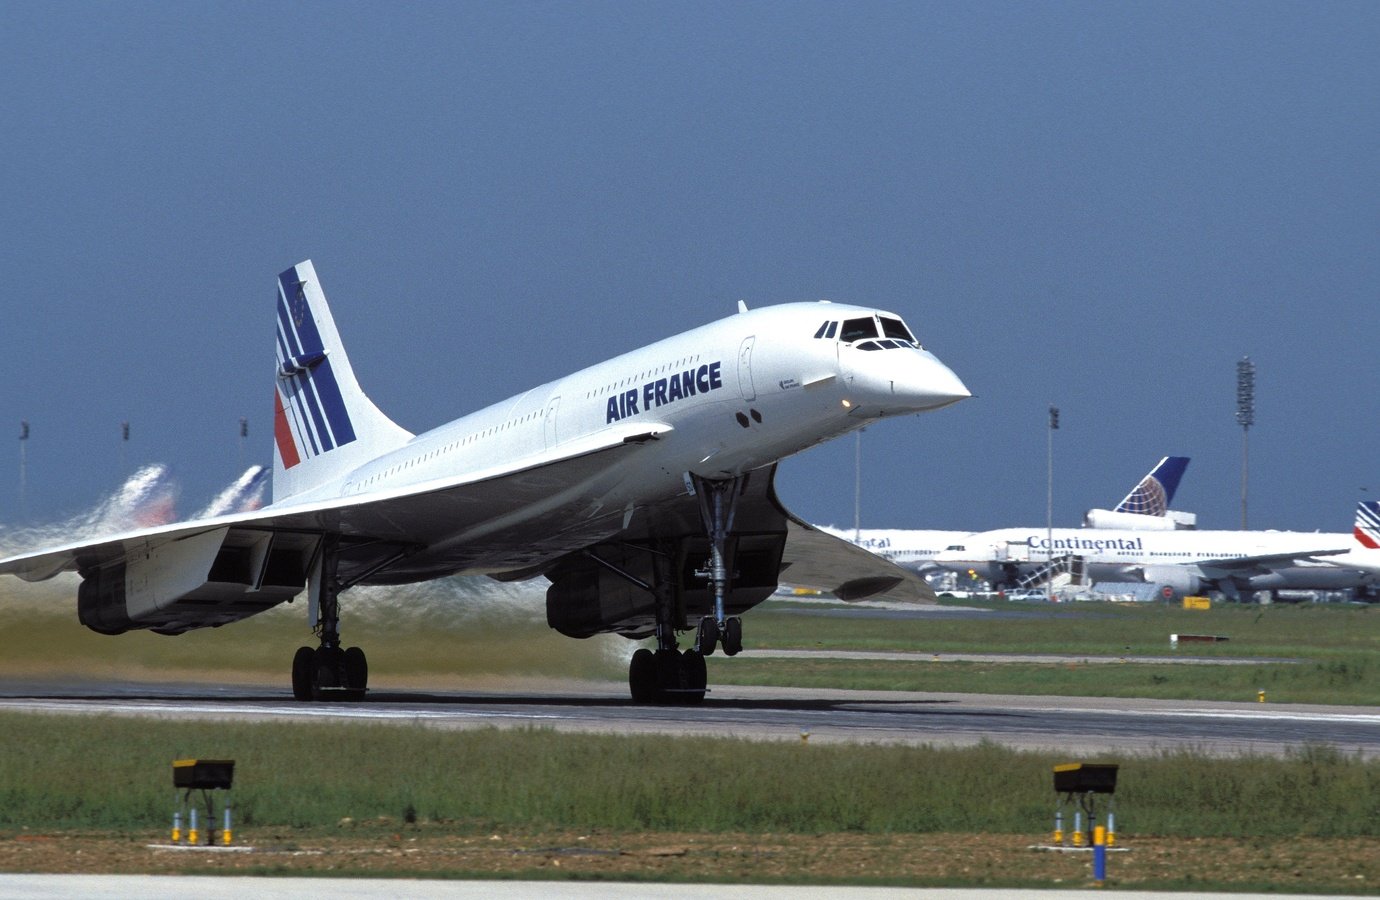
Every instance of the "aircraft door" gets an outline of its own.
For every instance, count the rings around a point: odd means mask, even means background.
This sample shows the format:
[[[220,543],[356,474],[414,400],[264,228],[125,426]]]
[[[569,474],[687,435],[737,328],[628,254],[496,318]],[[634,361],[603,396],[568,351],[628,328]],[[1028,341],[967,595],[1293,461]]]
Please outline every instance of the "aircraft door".
[[[544,422],[544,442],[547,449],[554,447],[558,443],[557,415],[560,397],[555,395],[548,402],[543,416]]]
[[[755,389],[753,383],[751,363],[751,355],[756,336],[750,336],[744,339],[740,347],[738,362],[738,374],[741,394],[743,399],[747,401],[755,401]]]

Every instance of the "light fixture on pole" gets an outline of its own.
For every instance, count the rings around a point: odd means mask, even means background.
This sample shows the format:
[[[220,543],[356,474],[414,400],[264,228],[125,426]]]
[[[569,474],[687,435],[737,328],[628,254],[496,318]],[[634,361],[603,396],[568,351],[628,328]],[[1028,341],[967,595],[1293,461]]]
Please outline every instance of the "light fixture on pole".
[[[1052,473],[1053,469],[1052,450],[1053,431],[1059,429],[1059,409],[1051,404],[1049,408],[1049,417],[1047,457],[1047,537],[1046,592],[1048,601],[1053,602],[1053,565],[1052,514],[1053,482]]]
[[[19,514],[21,520],[27,520],[26,485],[27,453],[27,443],[29,439],[30,429],[28,420],[21,420],[19,436],[20,447],[19,464]]]
[[[1254,397],[1255,383],[1255,366],[1247,356],[1237,362],[1237,403],[1236,420],[1243,430],[1242,460],[1241,517],[1241,530],[1247,530],[1248,462],[1248,431],[1255,421]]]

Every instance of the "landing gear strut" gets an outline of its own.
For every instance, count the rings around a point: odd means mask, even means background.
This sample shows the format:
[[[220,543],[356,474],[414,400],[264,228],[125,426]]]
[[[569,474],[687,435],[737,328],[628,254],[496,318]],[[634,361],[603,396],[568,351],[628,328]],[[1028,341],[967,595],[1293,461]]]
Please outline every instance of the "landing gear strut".
[[[701,520],[710,540],[710,553],[705,568],[694,573],[710,582],[714,603],[712,615],[702,617],[698,623],[693,648],[680,651],[674,634],[678,618],[672,593],[667,553],[657,553],[653,585],[639,584],[655,595],[657,649],[642,648],[635,652],[629,667],[629,683],[633,701],[639,703],[701,703],[707,689],[706,659],[719,646],[730,657],[742,650],[741,618],[726,615],[726,602],[731,580],[726,558],[726,545],[733,523],[736,500],[744,484],[744,478],[713,480],[691,475],[700,510]]]
[[[301,701],[334,699],[352,701],[362,700],[367,691],[368,665],[364,651],[358,647],[342,648],[339,631],[339,594],[348,587],[337,575],[338,538],[328,535],[323,541],[317,566],[312,571],[309,586],[313,630],[319,640],[318,648],[300,647],[294,656],[292,666],[292,686],[294,698]]]
[[[672,592],[669,554],[658,551],[653,558],[653,585],[644,585],[655,596],[657,649],[640,648],[634,654],[629,667],[629,685],[632,698],[636,703],[693,705],[703,701],[707,687],[707,670],[703,655],[694,649],[679,651],[675,633],[676,609]]]
[[[737,499],[743,482],[741,477],[715,481],[692,475],[702,521],[710,539],[710,556],[706,568],[694,574],[709,580],[713,592],[714,610],[712,617],[706,616],[700,620],[696,638],[696,649],[705,656],[712,655],[716,644],[721,644],[726,655],[733,656],[742,650],[741,619],[726,616],[725,602],[730,580],[725,554],[727,538],[732,528]]]

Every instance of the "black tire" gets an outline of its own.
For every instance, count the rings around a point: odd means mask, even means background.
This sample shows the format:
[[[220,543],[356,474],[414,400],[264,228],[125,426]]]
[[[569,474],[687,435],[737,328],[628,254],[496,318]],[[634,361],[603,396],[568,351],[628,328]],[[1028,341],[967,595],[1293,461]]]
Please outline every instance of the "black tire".
[[[366,655],[360,647],[350,647],[345,650],[343,659],[345,679],[345,686],[361,695],[366,691],[368,679],[368,667]]]
[[[711,616],[704,616],[700,621],[697,632],[695,648],[704,656],[712,655],[720,635],[717,621]]]
[[[655,702],[657,693],[656,663],[652,651],[646,648],[640,648],[633,654],[629,667],[629,684],[632,701],[638,704],[650,704]]]
[[[295,654],[292,663],[292,687],[294,699],[300,701],[309,701],[314,699],[315,690],[316,656],[315,652],[311,647],[299,647]]]
[[[679,695],[681,702],[687,705],[695,705],[703,702],[707,687],[707,669],[704,655],[694,650],[687,650],[681,658],[682,678],[687,692]]]
[[[673,704],[679,702],[679,691],[684,687],[683,680],[684,672],[681,660],[682,655],[677,649],[658,649],[654,655],[656,671],[657,695],[654,702],[665,704]]]
[[[726,620],[722,636],[722,644],[726,655],[735,657],[742,649],[742,627],[741,618],[734,616]]]
[[[337,688],[344,687],[344,655],[339,647],[322,647],[317,649],[315,656],[317,676],[316,683],[318,690],[328,688]]]

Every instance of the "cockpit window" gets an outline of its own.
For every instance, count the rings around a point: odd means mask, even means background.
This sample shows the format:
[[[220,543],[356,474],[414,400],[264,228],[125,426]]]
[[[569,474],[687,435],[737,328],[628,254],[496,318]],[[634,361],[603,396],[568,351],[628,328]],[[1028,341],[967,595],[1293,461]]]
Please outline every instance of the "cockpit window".
[[[855,344],[855,348],[866,351],[871,351],[883,349],[882,345],[876,341],[868,340]]]
[[[876,321],[871,317],[863,318],[844,320],[839,338],[843,342],[848,343],[867,338],[874,338],[878,336]]]
[[[821,324],[813,336],[816,339],[823,338],[830,323],[826,321]]]
[[[828,324],[828,328],[825,337],[829,339],[833,339],[837,333],[838,325],[838,321],[833,321]]]
[[[885,338],[886,337],[905,341],[915,344],[916,340],[901,320],[885,316],[879,316]]]

